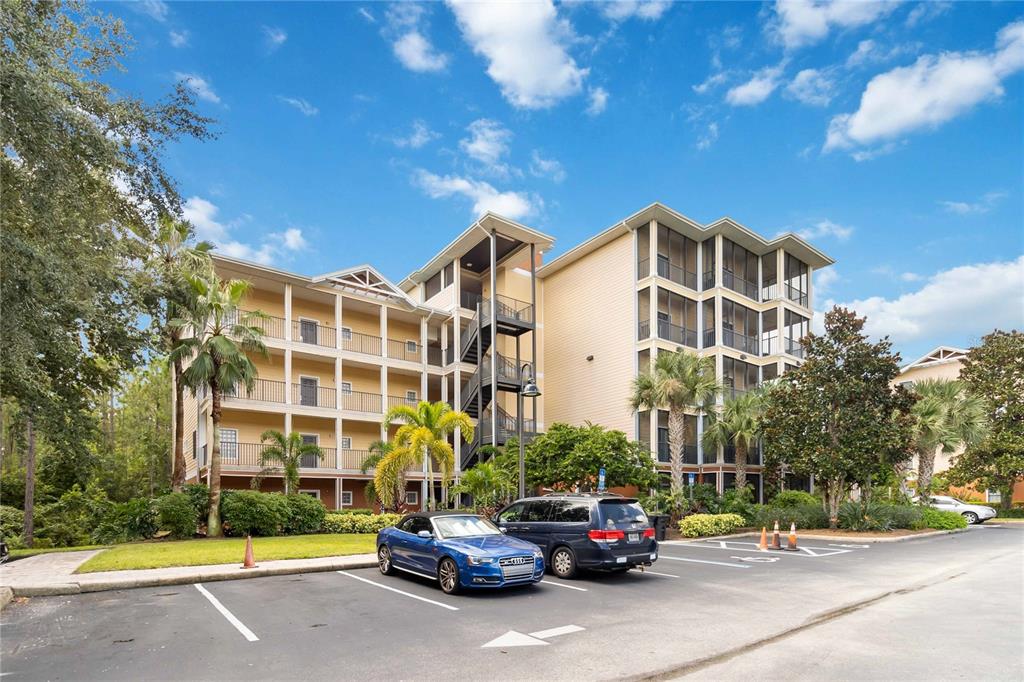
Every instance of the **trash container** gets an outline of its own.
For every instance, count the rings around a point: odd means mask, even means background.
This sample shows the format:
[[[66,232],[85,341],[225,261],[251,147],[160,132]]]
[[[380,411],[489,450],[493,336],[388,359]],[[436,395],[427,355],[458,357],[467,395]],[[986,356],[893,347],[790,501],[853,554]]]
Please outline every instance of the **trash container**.
[[[658,514],[652,514],[647,516],[655,532],[655,539],[660,542],[666,539],[667,528],[669,517],[668,515]]]

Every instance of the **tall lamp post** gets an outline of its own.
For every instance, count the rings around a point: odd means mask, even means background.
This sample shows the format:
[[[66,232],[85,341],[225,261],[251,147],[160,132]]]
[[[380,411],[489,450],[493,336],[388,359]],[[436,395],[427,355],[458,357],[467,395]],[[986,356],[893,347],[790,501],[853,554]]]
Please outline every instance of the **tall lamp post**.
[[[519,448],[518,459],[518,496],[521,500],[525,496],[525,454],[524,431],[524,398],[533,398],[541,395],[539,388],[535,382],[532,371],[531,363],[524,363],[519,369],[519,381],[522,387],[517,397],[518,444]]]

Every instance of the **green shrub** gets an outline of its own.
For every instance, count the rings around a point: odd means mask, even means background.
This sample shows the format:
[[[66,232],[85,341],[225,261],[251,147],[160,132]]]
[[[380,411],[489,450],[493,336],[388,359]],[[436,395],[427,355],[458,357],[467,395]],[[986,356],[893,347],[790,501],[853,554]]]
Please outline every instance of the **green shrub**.
[[[922,521],[922,512],[919,506],[903,504],[904,505],[892,505],[890,511],[892,518],[892,528],[903,529],[911,529],[918,528]]]
[[[744,526],[744,518],[737,514],[727,513],[725,514],[693,514],[686,517],[679,523],[681,534],[685,537],[698,537],[724,535]]]
[[[160,527],[165,530],[170,531],[172,537],[180,539],[192,538],[197,533],[197,520],[196,511],[191,499],[187,493],[183,492],[166,494],[155,502],[159,515]]]
[[[821,506],[821,500],[812,494],[801,490],[782,491],[770,501],[769,506],[776,508],[789,508],[798,507],[804,505],[816,505]]]
[[[61,496],[58,501],[48,504],[36,506],[36,539],[35,546],[40,547],[39,540],[43,540],[53,547],[60,547],[90,544],[92,531],[100,525],[113,505],[102,490],[92,488],[84,492],[76,485]]]
[[[323,531],[327,533],[376,533],[386,527],[393,526],[403,517],[399,514],[384,514],[374,515],[343,513],[330,513],[325,515],[323,526]]]
[[[726,491],[722,497],[718,512],[720,514],[735,514],[741,516],[744,520],[745,525],[749,525],[753,522],[758,506],[753,503],[754,492],[752,488],[749,484],[741,489],[731,489]]]
[[[303,494],[286,495],[288,514],[284,529],[285,534],[305,534],[319,532],[323,525],[326,510],[322,502],[317,498]]]
[[[158,530],[157,517],[152,500],[145,498],[136,498],[123,503],[114,503],[94,530],[91,535],[93,541],[100,544],[109,544],[150,538]]]
[[[186,484],[183,488],[183,492],[187,495],[194,510],[197,525],[205,525],[208,519],[209,505],[209,490],[207,486],[203,484]]]
[[[24,515],[23,511],[15,507],[4,505],[0,505],[0,538],[4,539],[10,544],[16,538],[20,538],[24,528]]]
[[[221,511],[225,532],[230,535],[246,535],[269,536],[278,535],[289,519],[289,507],[284,495],[276,493],[263,493],[249,490],[247,491],[232,491],[221,499]]]
[[[858,502],[845,502],[840,505],[838,517],[839,528],[856,531],[889,531],[892,527],[892,515],[887,505],[870,503],[866,506]]]
[[[754,526],[772,528],[777,521],[782,528],[787,528],[792,524],[801,529],[828,528],[829,519],[820,502],[816,502],[812,504],[803,504],[791,507],[779,508],[768,506],[759,506],[754,516]]]
[[[939,510],[929,507],[922,507],[921,510],[922,515],[921,524],[923,528],[942,530],[953,530],[967,527],[968,523],[961,515],[956,512]]]
[[[341,513],[351,514],[366,515],[372,515],[377,513],[373,509],[367,508],[350,508],[343,510],[345,511]]]

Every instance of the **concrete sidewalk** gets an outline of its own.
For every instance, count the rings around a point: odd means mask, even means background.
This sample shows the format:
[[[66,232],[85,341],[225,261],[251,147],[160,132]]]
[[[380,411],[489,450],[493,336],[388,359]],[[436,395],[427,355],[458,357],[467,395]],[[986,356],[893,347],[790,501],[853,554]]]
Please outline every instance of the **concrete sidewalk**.
[[[330,571],[377,566],[376,556],[372,554],[365,554],[304,559],[261,561],[253,569],[242,569],[240,563],[74,574],[78,567],[102,550],[72,552],[57,552],[33,556],[0,566],[0,587],[11,588],[14,597],[74,594],[88,592],[262,577],[266,576]]]

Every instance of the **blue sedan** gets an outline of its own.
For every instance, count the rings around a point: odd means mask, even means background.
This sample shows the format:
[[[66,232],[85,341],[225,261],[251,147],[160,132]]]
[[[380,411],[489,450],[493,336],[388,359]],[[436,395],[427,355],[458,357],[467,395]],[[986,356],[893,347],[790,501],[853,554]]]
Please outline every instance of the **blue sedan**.
[[[400,571],[437,580],[445,593],[452,594],[463,588],[491,588],[538,583],[544,576],[544,559],[540,548],[530,542],[507,536],[489,520],[474,514],[450,512],[421,512],[407,515],[395,526],[382,529],[377,535],[377,556],[381,573],[387,575]]]

